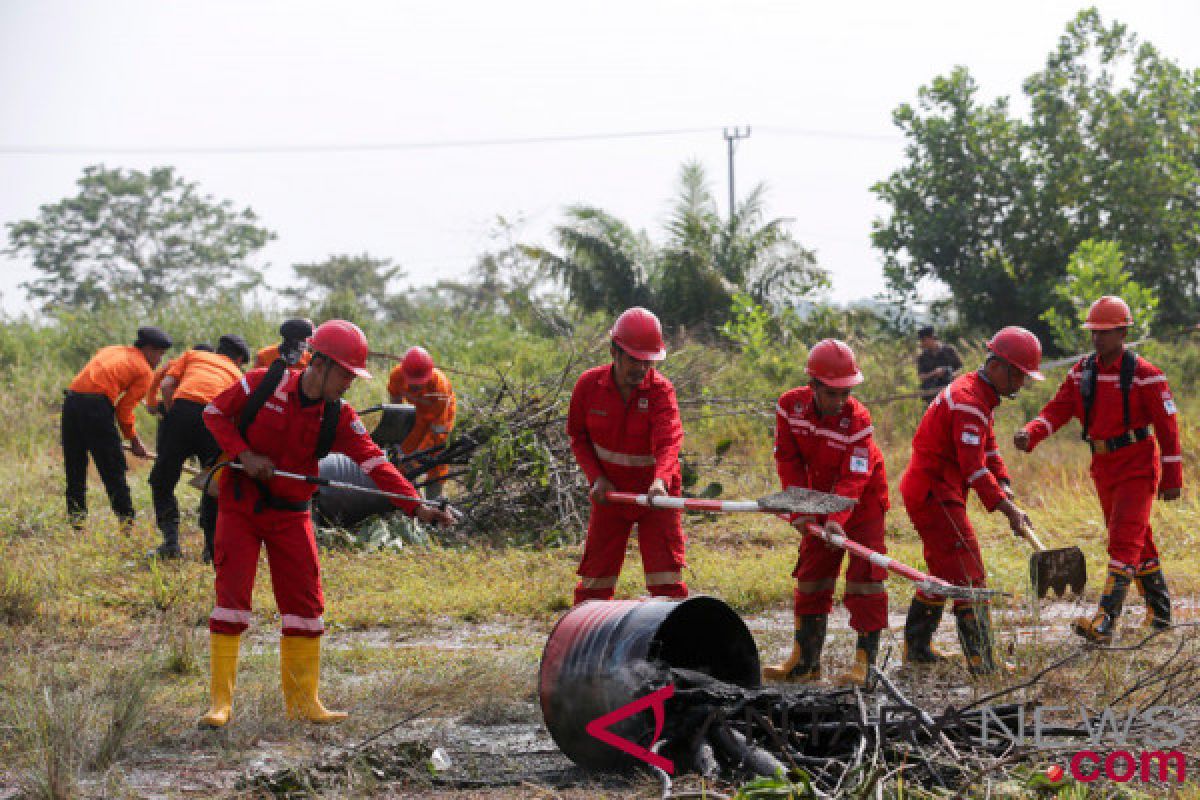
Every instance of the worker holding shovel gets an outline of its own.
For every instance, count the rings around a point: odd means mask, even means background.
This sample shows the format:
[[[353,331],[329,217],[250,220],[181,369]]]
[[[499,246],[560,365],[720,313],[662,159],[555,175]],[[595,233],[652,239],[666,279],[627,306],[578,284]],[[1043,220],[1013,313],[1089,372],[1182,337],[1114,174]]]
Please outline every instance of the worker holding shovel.
[[[966,511],[967,493],[973,488],[988,512],[1003,512],[1016,536],[1030,523],[1026,514],[1014,504],[1008,473],[997,446],[993,428],[993,412],[1003,397],[1014,397],[1029,378],[1040,380],[1041,345],[1034,333],[1014,325],[998,331],[987,344],[989,355],[980,370],[960,376],[940,393],[926,411],[914,435],[911,459],[899,486],[908,515],[921,538],[930,573],[959,586],[985,587],[986,577],[981,550]],[[969,670],[976,675],[990,673],[996,668],[988,603],[956,597],[954,610],[959,637]],[[918,590],[909,608],[905,628],[904,660],[907,665],[936,663],[945,657],[931,646],[945,605],[945,597]]]
[[[890,505],[883,457],[872,436],[874,430],[868,408],[851,396],[852,388],[864,380],[851,348],[841,340],[825,339],[811,349],[807,363],[808,385],[791,389],[780,397],[776,407],[775,461],[783,488],[801,487],[835,494],[858,501],[851,509],[817,518],[797,513],[789,516],[803,534],[808,523],[836,524],[836,531],[880,554],[885,553],[885,514]],[[795,631],[793,651],[785,663],[763,669],[765,680],[812,683],[821,677],[820,661],[836,582],[844,550],[830,546],[815,536],[804,536],[800,543],[794,594]],[[863,684],[878,653],[881,632],[887,625],[886,569],[865,559],[851,554],[844,591],[844,602],[857,637],[854,667],[837,682]]]
[[[1094,616],[1077,618],[1072,625],[1074,632],[1091,642],[1110,643],[1130,585],[1135,579],[1147,603],[1147,623],[1158,629],[1170,627],[1171,603],[1149,520],[1155,496],[1170,502],[1180,497],[1183,480],[1176,405],[1164,374],[1148,361],[1125,348],[1126,335],[1134,320],[1127,304],[1116,296],[1103,296],[1090,307],[1084,326],[1090,331],[1095,352],[1074,364],[1053,399],[1013,439],[1018,450],[1029,452],[1073,418],[1081,420],[1082,437],[1093,453],[1090,470],[1108,529],[1108,576]]]
[[[590,485],[591,514],[573,602],[613,599],[631,529],[636,523],[647,589],[651,595],[684,598],[689,594],[682,573],[685,563],[685,539],[679,510],[612,504],[607,494],[618,491],[644,493],[651,498],[681,495],[681,474],[678,458],[683,432],[674,389],[670,381],[653,367],[667,356],[658,317],[644,308],[634,307],[621,314],[610,332],[612,363],[586,370],[577,381],[570,400],[567,429],[573,452]]]
[[[242,366],[250,360],[249,348],[244,338],[237,334],[227,334],[220,337],[216,353],[193,349],[173,360],[160,383],[160,391],[165,413],[158,432],[157,457],[149,476],[157,524],[162,536],[162,543],[148,556],[165,559],[177,559],[183,557],[179,542],[180,513],[175,493],[185,462],[192,457],[197,457],[205,467],[212,467],[221,451],[203,421],[203,410],[216,396],[242,378]],[[201,496],[199,520],[204,536],[203,561],[211,562],[217,515],[216,499],[204,492]]]
[[[314,532],[308,506],[316,485],[319,457],[335,450],[350,456],[379,487],[394,494],[392,503],[426,523],[453,524],[451,511],[421,505],[411,484],[390,464],[350,406],[340,399],[356,377],[371,377],[365,367],[368,349],[365,334],[350,322],[335,319],[321,324],[308,342],[313,361],[301,373],[283,368],[252,371],[215,398],[204,410],[205,422],[224,452],[237,459],[240,469],[222,471],[215,548],[216,604],[209,618],[211,641],[211,707],[200,723],[208,727],[222,727],[230,720],[241,636],[252,617],[252,592],[260,550],[265,543],[275,597],[282,618],[281,679],[288,716],[316,723],[335,723],[347,714],[326,709],[317,696],[324,602]]]

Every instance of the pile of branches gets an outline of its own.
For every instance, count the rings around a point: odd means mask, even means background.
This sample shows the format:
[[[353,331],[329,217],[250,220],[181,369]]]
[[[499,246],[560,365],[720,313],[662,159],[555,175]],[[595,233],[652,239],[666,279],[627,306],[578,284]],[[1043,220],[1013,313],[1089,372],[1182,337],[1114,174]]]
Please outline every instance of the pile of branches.
[[[982,711],[947,711],[935,716],[910,702],[884,674],[875,672],[880,692],[868,694],[859,689],[821,690],[768,688],[751,690],[725,684],[702,673],[672,668],[670,675],[677,689],[668,707],[660,752],[675,762],[677,772],[693,772],[711,780],[741,780],[782,775],[801,776],[815,796],[840,796],[847,790],[863,791],[904,772],[905,782],[930,788],[955,789],[964,786],[1014,753],[1012,743],[994,735],[989,743],[982,744]],[[1016,731],[1020,703],[989,707],[993,724],[1003,723]],[[1084,728],[1056,728],[1058,736],[1086,738]]]
[[[866,796],[901,779],[905,784],[952,792],[983,783],[986,777],[1007,775],[1016,765],[1038,760],[1051,752],[1072,753],[1082,749],[1121,749],[1162,736],[1162,710],[1166,708],[1186,751],[1200,731],[1200,663],[1196,652],[1200,639],[1187,623],[1177,627],[1178,639],[1173,643],[1157,632],[1124,647],[1079,646],[1019,684],[1004,687],[962,706],[929,711],[906,696],[884,672],[872,667],[867,689],[769,688],[747,689],[719,681],[704,673],[661,665],[637,694],[649,693],[669,683],[675,686],[656,751],[675,762],[675,773],[696,773],[711,781],[736,783],[786,776],[797,779],[803,797]],[[1130,682],[1105,698],[1076,696],[1080,705],[1038,729],[1039,743],[1031,730],[1038,707],[1057,705],[1039,692],[1056,683],[1074,683],[1065,669],[1104,670],[1121,653],[1140,663]],[[672,796],[670,777],[660,771],[664,798]],[[1148,645],[1155,640],[1169,649],[1156,652]],[[1116,712],[1116,726],[1101,719]]]
[[[499,371],[480,395],[473,397],[469,411],[471,426],[461,435],[476,444],[471,459],[456,478],[465,486],[467,494],[454,498],[454,506],[466,515],[458,529],[472,531],[472,537],[489,539],[498,544],[564,544],[579,541],[586,526],[588,512],[586,479],[577,467],[566,432],[566,420],[571,391],[580,370],[578,356],[572,355],[558,373],[543,380],[520,382]]]

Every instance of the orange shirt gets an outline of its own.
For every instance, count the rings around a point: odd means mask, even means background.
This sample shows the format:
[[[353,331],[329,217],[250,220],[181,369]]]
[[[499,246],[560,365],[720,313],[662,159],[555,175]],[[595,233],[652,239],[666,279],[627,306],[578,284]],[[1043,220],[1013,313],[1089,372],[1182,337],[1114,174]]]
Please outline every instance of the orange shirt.
[[[401,445],[402,452],[409,453],[444,442],[453,428],[456,412],[456,400],[451,383],[441,370],[434,368],[431,380],[418,392],[410,390],[401,366],[397,365],[390,373],[388,387],[390,396],[410,403],[416,408],[416,420],[412,431]]]
[[[274,361],[280,357],[279,346],[274,345],[262,349],[257,352],[254,363],[253,369],[266,368],[270,366]],[[308,366],[311,360],[311,352],[305,351],[296,365],[291,366],[290,369],[296,370],[304,368]]]
[[[115,345],[101,348],[74,378],[68,388],[73,392],[105,395],[114,406],[118,425],[125,438],[132,439],[136,434],[134,419],[134,410],[139,401],[144,397],[153,377],[153,371],[143,352],[134,346]]]
[[[164,358],[157,369],[155,370],[149,387],[145,396],[145,404],[148,409],[155,410],[160,401],[159,391],[162,380],[166,375],[169,368],[173,360]]]
[[[171,362],[167,374],[178,382],[172,397],[175,400],[188,400],[206,405],[219,394],[242,377],[242,373],[236,364],[227,356],[203,351],[191,350]]]

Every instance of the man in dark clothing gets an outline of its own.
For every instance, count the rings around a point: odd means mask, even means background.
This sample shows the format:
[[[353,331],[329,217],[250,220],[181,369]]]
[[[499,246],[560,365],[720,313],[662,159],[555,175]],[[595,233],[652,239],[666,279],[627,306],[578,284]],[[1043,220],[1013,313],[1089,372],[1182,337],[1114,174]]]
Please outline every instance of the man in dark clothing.
[[[962,361],[953,347],[942,343],[938,340],[932,327],[926,326],[917,331],[921,350],[916,359],[917,372],[920,383],[920,396],[927,404],[933,401],[940,390],[952,382],[956,372],[962,368]]]

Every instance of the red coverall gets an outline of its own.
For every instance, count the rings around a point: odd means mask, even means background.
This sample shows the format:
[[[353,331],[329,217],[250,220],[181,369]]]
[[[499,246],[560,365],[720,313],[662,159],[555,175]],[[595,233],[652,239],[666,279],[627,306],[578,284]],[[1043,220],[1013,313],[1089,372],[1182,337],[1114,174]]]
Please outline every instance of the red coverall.
[[[911,460],[901,480],[900,489],[906,510],[923,543],[925,560],[932,574],[956,585],[986,587],[986,577],[980,547],[966,512],[967,491],[973,487],[987,511],[991,511],[1007,496],[1000,482],[1008,482],[1009,476],[998,449],[993,429],[993,411],[1000,401],[999,395],[977,371],[959,377],[941,392],[926,411],[914,435]],[[940,605],[944,600],[918,591],[918,596],[930,605]],[[970,604],[968,600],[955,599],[956,607]]]
[[[567,430],[576,459],[591,486],[602,473],[621,491],[644,493],[656,478],[662,478],[671,496],[681,495],[681,475],[678,458],[683,435],[673,384],[653,368],[625,403],[613,381],[611,364],[585,371],[575,385],[570,402]],[[653,596],[687,597],[687,588],[682,579],[686,540],[679,511],[630,506],[593,503],[582,560],[577,572],[582,578],[575,590],[575,603],[590,599],[612,599],[632,527],[636,522],[647,588]]]
[[[838,494],[858,501],[854,508],[827,517],[843,526],[848,537],[880,553],[885,553],[885,513],[890,506],[883,455],[872,439],[873,427],[868,409],[851,396],[837,415],[821,416],[816,409],[812,388],[805,386],[792,389],[781,396],[776,408],[775,461],[783,489],[798,487]],[[793,574],[796,579],[794,606],[796,616],[829,613],[844,551],[825,544],[815,536],[804,536],[800,544],[798,560]],[[850,616],[851,628],[862,634],[884,629],[887,623],[886,570],[856,556],[850,556],[843,599]]]
[[[1149,569],[1157,566],[1158,554],[1148,520],[1157,489],[1182,489],[1182,462],[1175,404],[1165,376],[1160,370],[1139,356],[1129,397],[1130,431],[1153,424],[1155,435],[1110,452],[1093,454],[1090,470],[1108,527],[1110,566],[1124,571]],[[1097,376],[1088,434],[1089,440],[1105,440],[1120,436],[1127,431],[1119,379],[1121,358],[1117,357],[1111,365],[1097,364]],[[1083,364],[1082,360],[1071,369],[1055,396],[1024,429],[1030,435],[1030,450],[1073,418],[1082,420],[1084,411],[1080,389]]]
[[[210,632],[235,635],[243,632],[251,621],[252,593],[260,547],[265,543],[274,592],[285,636],[320,636],[324,630],[322,616],[324,606],[316,544],[310,513],[306,510],[281,510],[257,506],[262,496],[259,487],[240,470],[223,471],[214,552],[217,603],[209,619]],[[236,456],[248,449],[270,458],[276,469],[308,475],[318,474],[316,448],[324,402],[303,406],[298,393],[302,373],[288,371],[276,391],[259,410],[243,439],[237,423],[248,398],[267,372],[263,368],[250,373],[216,397],[204,410],[204,421],[224,452]],[[343,403],[331,451],[347,454],[383,490],[415,497],[413,486],[390,463],[370,437],[352,407]],[[312,484],[274,476],[267,484],[272,496],[288,503],[307,503],[317,488]],[[392,501],[409,514],[415,513],[416,503]]]

